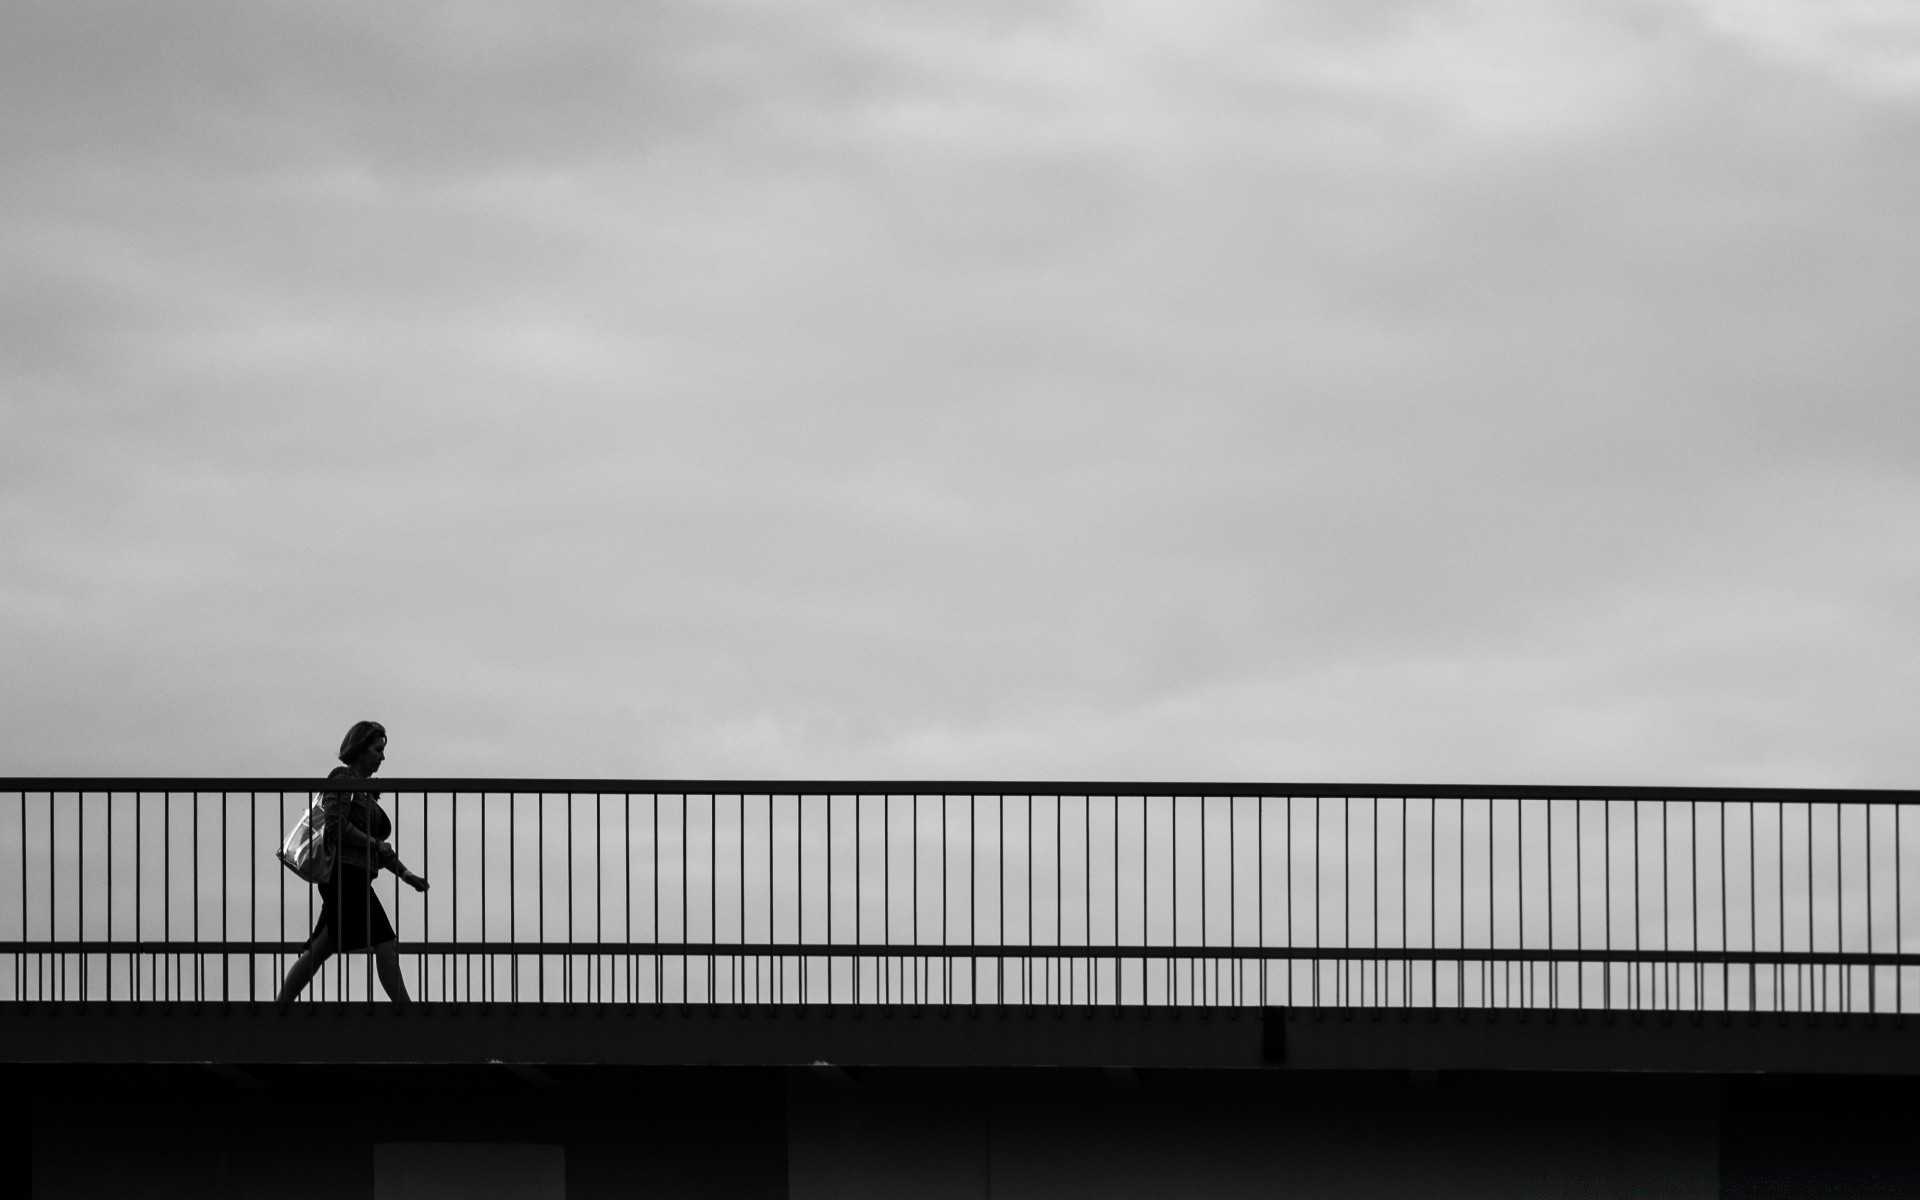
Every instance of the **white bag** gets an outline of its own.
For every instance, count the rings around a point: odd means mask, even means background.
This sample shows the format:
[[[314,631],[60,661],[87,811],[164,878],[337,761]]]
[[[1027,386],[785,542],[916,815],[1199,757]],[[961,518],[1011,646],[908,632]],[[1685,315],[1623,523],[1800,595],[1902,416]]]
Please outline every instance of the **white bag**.
[[[321,884],[331,879],[335,856],[326,841],[323,805],[326,793],[312,793],[308,807],[294,823],[277,855],[278,859],[297,876],[310,883]]]

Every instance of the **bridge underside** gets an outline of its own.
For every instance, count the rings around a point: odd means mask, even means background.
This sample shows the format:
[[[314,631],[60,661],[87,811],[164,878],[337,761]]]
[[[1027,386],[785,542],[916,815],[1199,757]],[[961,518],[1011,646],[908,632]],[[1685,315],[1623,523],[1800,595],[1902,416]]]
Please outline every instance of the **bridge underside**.
[[[285,1013],[268,1004],[72,1003],[0,1004],[0,1062],[51,1064],[562,1064],[624,1066],[797,1066],[983,1068],[1079,1068],[1874,1074],[1920,1074],[1920,1021],[1889,1015],[1268,1008],[994,1008],[879,1006],[627,1006],[472,1004],[302,1004]]]
[[[5,1170],[16,1193],[66,1200],[483,1198],[514,1196],[769,1200],[1158,1200],[1171,1195],[1213,1200],[1411,1200],[1621,1196],[1689,1200],[1920,1195],[1920,1160],[1908,1127],[1920,1084],[1914,1077],[1728,1076],[1649,1073],[991,1069],[405,1065],[73,1065],[0,1067]],[[497,1163],[502,1144],[564,1156],[564,1187],[409,1190],[392,1169],[395,1150],[429,1149],[468,1176]]]

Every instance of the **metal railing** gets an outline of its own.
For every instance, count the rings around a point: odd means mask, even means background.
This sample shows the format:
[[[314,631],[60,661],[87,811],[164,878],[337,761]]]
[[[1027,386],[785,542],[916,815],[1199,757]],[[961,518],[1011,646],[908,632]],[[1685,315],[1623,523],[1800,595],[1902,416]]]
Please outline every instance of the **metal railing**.
[[[269,1001],[312,927],[319,900],[272,856],[314,790],[378,787],[402,858],[433,885],[417,894],[383,873],[375,887],[398,932],[405,978],[414,998],[436,1001],[649,1004],[1268,1005],[1905,1012],[1920,1004],[1920,957],[1906,943],[1907,874],[1920,840],[1903,815],[1920,793],[1767,789],[1579,789],[1282,785],[375,779],[0,779],[0,1000]],[[375,997],[368,954],[336,955],[304,995],[307,1002]]]

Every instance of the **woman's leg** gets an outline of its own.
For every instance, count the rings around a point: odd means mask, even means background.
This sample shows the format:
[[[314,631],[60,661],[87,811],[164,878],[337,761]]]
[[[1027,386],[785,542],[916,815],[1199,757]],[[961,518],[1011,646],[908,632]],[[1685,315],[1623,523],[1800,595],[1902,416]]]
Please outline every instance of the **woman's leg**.
[[[298,997],[327,958],[333,953],[334,941],[331,928],[322,928],[312,939],[308,947],[290,968],[277,998],[277,1003],[283,1006],[289,1005]]]
[[[405,1005],[411,1002],[400,967],[397,939],[387,941],[373,947],[379,979],[390,1000],[397,1005]]]

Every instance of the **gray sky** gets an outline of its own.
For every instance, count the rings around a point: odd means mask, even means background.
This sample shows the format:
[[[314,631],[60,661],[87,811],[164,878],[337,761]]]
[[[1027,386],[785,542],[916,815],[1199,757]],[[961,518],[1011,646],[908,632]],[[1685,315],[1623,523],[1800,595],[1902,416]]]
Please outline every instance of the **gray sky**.
[[[1915,785],[1919,573],[1920,7],[1885,0],[1180,3],[101,3],[13,0],[0,15],[0,772],[317,773],[354,718],[389,724],[391,774],[1164,778]]]

